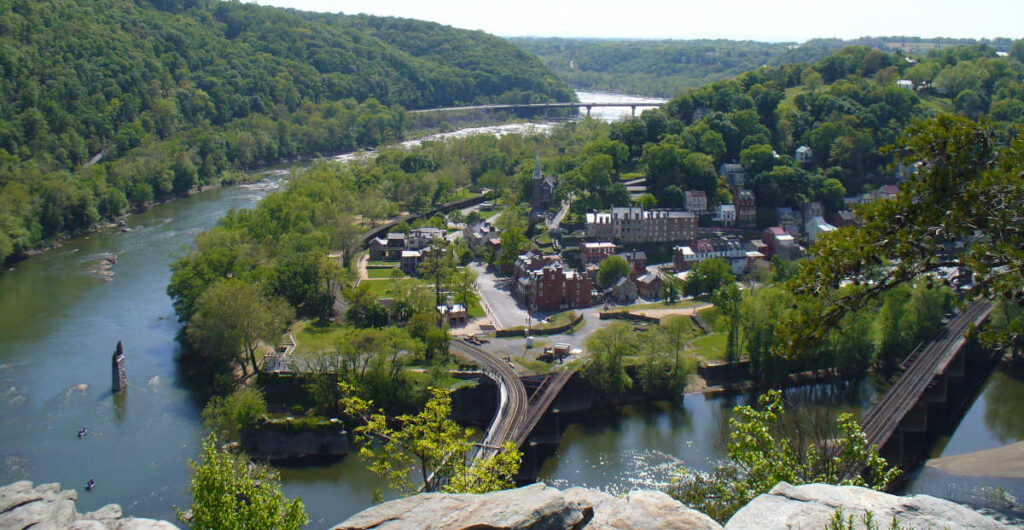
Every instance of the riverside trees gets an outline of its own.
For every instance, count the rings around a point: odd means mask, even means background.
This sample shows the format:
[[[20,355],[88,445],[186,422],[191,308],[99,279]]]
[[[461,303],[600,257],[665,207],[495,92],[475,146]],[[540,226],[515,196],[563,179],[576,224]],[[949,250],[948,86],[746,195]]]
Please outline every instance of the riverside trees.
[[[739,406],[734,409],[736,416],[729,419],[728,460],[707,474],[688,471],[678,478],[669,491],[675,498],[723,523],[756,496],[766,492],[783,480],[791,484],[821,483],[862,486],[884,491],[899,475],[899,470],[889,466],[868,443],[852,414],[844,413],[839,416],[831,436],[820,436],[820,432],[810,432],[822,427],[798,421],[787,428],[786,416],[780,391],[772,390],[759,398],[759,408]],[[814,440],[807,445],[798,441],[812,435]]]

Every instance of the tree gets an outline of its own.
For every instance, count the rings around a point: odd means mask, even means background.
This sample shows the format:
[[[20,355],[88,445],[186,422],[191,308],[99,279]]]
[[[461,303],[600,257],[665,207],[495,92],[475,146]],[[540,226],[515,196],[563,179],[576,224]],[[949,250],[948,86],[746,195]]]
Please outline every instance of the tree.
[[[202,442],[202,452],[199,462],[189,461],[192,472],[191,488],[193,503],[189,514],[179,511],[177,516],[196,530],[217,530],[226,528],[280,530],[299,529],[309,521],[300,499],[286,499],[280,489],[278,473],[266,466],[253,464],[243,457],[219,450],[216,436],[211,434]]]
[[[453,281],[456,300],[468,310],[475,289],[478,273],[468,265],[458,268],[454,275]]]
[[[433,246],[425,251],[425,256],[418,268],[419,274],[430,281],[434,285],[435,295],[435,305],[443,305],[441,293],[446,290],[456,270],[457,261],[452,244],[442,246]]]
[[[735,278],[728,263],[723,258],[711,258],[699,262],[691,269],[687,277],[684,289],[687,296],[700,297],[709,295],[715,291],[721,286],[727,283],[735,282]]]
[[[373,403],[354,396],[352,386],[341,384],[346,396],[342,401],[347,414],[359,418],[365,423],[354,430],[364,440],[376,440],[378,444],[364,443],[359,454],[370,463],[370,470],[388,480],[392,488],[406,494],[440,491],[455,493],[482,493],[510,488],[514,485],[513,478],[519,467],[521,455],[510,442],[495,455],[484,458],[477,458],[467,465],[467,457],[473,447],[471,430],[462,428],[449,418],[451,411],[451,396],[443,390],[431,389],[431,398],[420,413],[389,418],[380,411],[372,413]]]
[[[628,261],[622,257],[617,255],[610,255],[603,260],[599,266],[597,280],[600,285],[607,287],[612,285],[623,277],[629,277],[632,269]]]
[[[762,144],[752,146],[742,150],[740,153],[740,160],[742,165],[749,175],[754,176],[772,169],[776,164],[774,152],[771,146]]]
[[[833,232],[820,239],[814,247],[814,256],[803,268],[794,286],[797,295],[817,303],[808,305],[808,311],[793,312],[787,320],[781,348],[785,351],[797,351],[818,344],[845,314],[858,311],[885,293],[943,267],[959,267],[963,278],[974,278],[974,295],[992,297],[999,295],[1019,303],[1024,302],[1024,260],[1019,251],[1024,245],[1024,141],[1019,136],[1009,141],[1003,140],[985,123],[976,123],[964,118],[947,115],[913,125],[896,146],[905,166],[920,168],[902,185],[897,199],[873,203],[858,210],[865,223],[855,228]],[[992,346],[1003,346],[1011,336],[981,332],[981,339]],[[850,279],[856,287],[839,294],[838,285]],[[957,246],[956,242],[970,239],[971,245]]]
[[[267,408],[263,394],[259,389],[242,387],[237,389],[226,397],[214,396],[203,409],[204,426],[211,430],[220,439],[226,441],[238,441],[242,429],[252,424],[259,418],[266,416]]]
[[[799,422],[799,418],[786,418],[781,392],[777,390],[772,390],[758,399],[759,410],[746,406],[738,406],[729,420],[730,432],[727,463],[716,466],[708,475],[687,470],[673,484],[670,494],[684,503],[724,523],[740,508],[757,496],[767,492],[782,480],[795,485],[814,483],[861,486],[883,491],[899,476],[899,470],[890,466],[869,443],[851,413],[840,414],[836,420],[836,431],[831,436],[813,437],[815,426]],[[796,419],[793,436],[784,437],[784,425],[793,424]],[[803,437],[811,440],[805,444],[799,442]]]
[[[198,299],[196,312],[186,329],[186,335],[193,346],[201,352],[238,365],[244,375],[247,371],[246,360],[254,373],[259,371],[257,353],[263,345],[275,345],[288,322],[294,319],[294,310],[284,301],[275,297],[266,297],[256,285],[236,279],[226,279],[211,285]]]
[[[667,304],[671,304],[677,301],[683,296],[684,288],[683,282],[673,275],[663,275],[664,280],[663,295]]]
[[[728,331],[726,351],[726,358],[731,362],[738,360],[741,347],[739,343],[740,311],[742,300],[742,293],[735,282],[728,282],[716,289],[712,296],[712,303],[728,321]]]
[[[623,358],[633,352],[635,346],[631,326],[624,322],[616,322],[593,333],[587,340],[587,348],[591,354],[589,361],[583,369],[583,377],[587,382],[599,391],[599,396],[603,399],[611,399],[622,394],[632,386],[632,380],[626,372],[624,367]]]

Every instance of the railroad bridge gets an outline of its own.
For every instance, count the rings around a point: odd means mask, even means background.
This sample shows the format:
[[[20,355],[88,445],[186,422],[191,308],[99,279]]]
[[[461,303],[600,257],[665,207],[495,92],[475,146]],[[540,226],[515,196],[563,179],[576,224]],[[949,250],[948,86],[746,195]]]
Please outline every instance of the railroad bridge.
[[[486,376],[495,381],[498,387],[499,399],[498,409],[488,428],[483,442],[479,444],[474,458],[485,458],[493,455],[507,442],[511,441],[524,455],[517,482],[535,482],[541,458],[538,454],[539,446],[557,443],[560,431],[557,409],[551,409],[551,405],[562,389],[575,373],[576,369],[568,369],[530,380],[530,391],[508,362],[480,348],[460,340],[452,340],[451,349],[454,354],[481,365]]]
[[[905,468],[913,465],[926,453],[932,440],[939,434],[951,434],[972,402],[984,380],[990,375],[998,360],[998,353],[981,347],[974,338],[964,334],[986,321],[992,309],[991,301],[983,300],[975,302],[951,320],[935,338],[917,347],[904,363],[905,371],[891,388],[863,417],[861,424],[869,444],[877,446],[881,455],[892,464]]]

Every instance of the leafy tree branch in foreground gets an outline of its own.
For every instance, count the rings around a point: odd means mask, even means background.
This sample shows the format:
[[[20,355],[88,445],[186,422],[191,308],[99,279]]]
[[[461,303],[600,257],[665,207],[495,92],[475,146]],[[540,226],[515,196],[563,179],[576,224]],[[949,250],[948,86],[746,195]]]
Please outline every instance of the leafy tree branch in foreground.
[[[727,462],[717,466],[708,474],[685,470],[668,492],[682,502],[724,523],[741,507],[783,481],[796,485],[814,483],[862,486],[884,491],[899,475],[900,471],[888,465],[874,447],[869,447],[865,436],[851,414],[843,413],[836,419],[836,432],[829,434],[823,433],[807,443],[801,441],[815,426],[798,425],[790,437],[780,435],[792,419],[785,416],[781,392],[773,390],[759,398],[759,410],[744,405],[734,408],[736,416],[728,420],[731,428]]]
[[[257,530],[266,529],[284,530],[299,529],[309,521],[301,500],[285,498],[280,489],[278,473],[265,466],[254,464],[243,456],[219,450],[216,435],[210,435],[203,441],[200,462],[191,461],[193,505],[189,513],[179,511],[179,517],[196,530],[236,528]]]
[[[372,412],[373,403],[356,397],[351,386],[340,383],[346,397],[341,400],[347,414],[366,422],[354,430],[364,444],[360,451],[361,456],[370,462],[370,470],[387,480],[392,488],[406,494],[439,491],[451,493],[484,493],[514,487],[513,478],[520,466],[521,454],[510,441],[495,456],[466,462],[472,449],[471,430],[463,428],[449,418],[451,411],[451,397],[445,390],[431,389],[433,395],[419,414],[388,418],[381,412]]]
[[[876,201],[857,210],[864,225],[828,233],[812,248],[813,258],[802,264],[800,275],[793,283],[794,290],[806,303],[787,317],[780,346],[787,351],[795,351],[817,343],[847,314],[857,311],[886,291],[949,267],[960,267],[960,278],[973,278],[975,294],[1024,304],[1024,142],[1019,135],[1008,142],[984,121],[979,123],[960,117],[945,115],[913,125],[896,147],[905,167],[916,168],[894,200]],[[985,338],[992,345],[1006,345],[1017,339],[1024,327],[1019,318]],[[838,290],[847,281],[853,285]]]

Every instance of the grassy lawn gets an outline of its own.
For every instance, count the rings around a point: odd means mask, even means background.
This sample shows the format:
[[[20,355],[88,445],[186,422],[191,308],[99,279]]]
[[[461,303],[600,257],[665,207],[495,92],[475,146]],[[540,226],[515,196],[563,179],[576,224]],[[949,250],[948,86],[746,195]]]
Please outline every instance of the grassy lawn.
[[[575,319],[577,315],[575,311],[570,310],[550,316],[545,323],[534,323],[530,326],[532,330],[555,328],[567,325]],[[526,326],[516,326],[508,329],[525,329]]]
[[[642,310],[665,309],[676,309],[693,307],[703,303],[698,301],[688,300],[678,300],[678,301],[671,303],[660,302],[639,304],[618,308],[614,311],[619,312],[629,312]]]
[[[345,335],[343,326],[333,325],[320,326],[309,320],[301,320],[294,323],[290,329],[298,344],[294,353],[297,358],[313,357],[320,352],[335,349],[335,343]]]
[[[694,353],[707,361],[724,360],[727,341],[727,335],[723,333],[713,333],[698,338],[689,343],[692,348]]]
[[[370,293],[379,298],[392,296],[399,291],[404,282],[417,282],[425,284],[428,283],[420,279],[408,278],[393,280],[372,280],[361,282],[360,287],[366,286]]]
[[[523,357],[512,357],[512,361],[527,370],[541,374],[549,373],[554,365],[551,363],[547,363],[534,359],[530,359]]]
[[[407,276],[399,269],[394,267],[388,268],[367,268],[367,277],[370,279],[389,279],[393,278],[393,275],[397,273],[401,279]]]
[[[724,333],[728,332],[726,319],[722,318],[717,308],[712,307],[699,311],[699,314],[712,329],[713,332]]]
[[[400,262],[396,261],[367,261],[367,269],[386,269],[395,268],[399,267]]]

